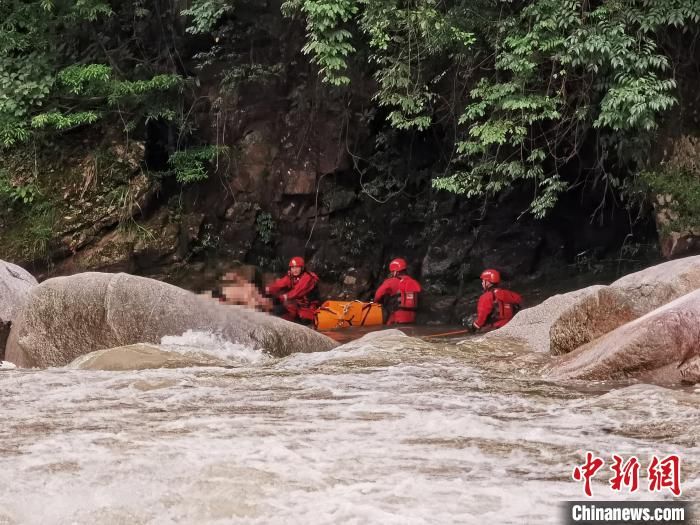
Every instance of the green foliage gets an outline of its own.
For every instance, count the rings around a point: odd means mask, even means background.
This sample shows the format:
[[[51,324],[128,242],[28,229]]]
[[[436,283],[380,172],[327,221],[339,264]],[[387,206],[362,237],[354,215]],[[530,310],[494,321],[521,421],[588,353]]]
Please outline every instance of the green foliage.
[[[378,88],[375,99],[379,106],[390,108],[389,120],[397,129],[425,129],[431,125],[430,108],[436,97],[435,88],[446,72],[430,65],[434,60],[439,66],[442,55],[453,61],[461,60],[475,41],[475,36],[468,28],[470,21],[462,5],[449,5],[433,0],[420,0],[408,4],[394,0],[367,0],[356,2],[349,0],[288,0],[283,7],[287,14],[301,13],[307,21],[307,43],[303,49],[319,67],[324,81],[336,86],[348,84],[350,80],[347,74],[348,60],[356,51],[350,24],[353,20],[361,33],[368,41],[369,59],[376,69],[374,74]]]
[[[25,237],[23,237],[23,248],[29,259],[47,258],[50,252],[49,247],[54,235],[54,226],[56,222],[55,210],[48,203],[42,206],[38,206],[34,208]]]
[[[179,93],[183,86],[183,79],[176,75],[156,75],[147,80],[119,80],[114,78],[112,68],[101,64],[88,64],[86,65],[72,65],[58,73],[53,94],[57,101],[75,95],[84,97],[90,100],[90,104],[102,110],[74,111],[53,111],[39,113],[32,118],[31,123],[35,129],[50,128],[60,131],[65,131],[76,127],[94,123],[112,112],[118,112],[127,131],[134,128],[139,120],[147,121],[153,118],[159,118],[170,121],[175,120],[175,114],[167,95]]]
[[[375,99],[379,106],[389,109],[389,122],[397,129],[427,129],[432,123],[432,107],[439,95],[436,90],[447,71],[440,68],[443,56],[454,63],[463,60],[476,39],[469,25],[468,14],[461,5],[451,5],[431,0],[421,0],[407,5],[397,0],[366,1],[360,20],[360,30],[369,38],[370,60],[378,67],[374,74],[378,87]]]
[[[273,241],[276,227],[275,222],[271,214],[267,212],[260,212],[256,217],[256,231],[260,240],[266,245],[270,245]]]
[[[646,190],[652,197],[653,201],[666,210],[669,221],[664,227],[668,231],[691,232],[700,230],[700,182],[698,173],[687,170],[677,169],[671,167],[654,171],[645,171],[641,173],[640,180]]]
[[[368,111],[374,126],[383,117],[394,130],[433,131],[455,147],[444,175],[434,180],[434,188],[484,198],[522,183],[533,192],[531,211],[538,217],[545,215],[571,181],[563,173],[593,139],[598,147],[589,175],[619,188],[618,173],[637,172],[648,158],[648,145],[662,115],[676,104],[674,70],[681,54],[669,52],[670,40],[697,32],[700,19],[698,0],[609,0],[601,3],[582,0],[529,0],[525,2],[494,0],[446,1],[430,0],[287,0],[282,7],[286,15],[302,17],[308,35],[303,50],[317,64],[324,82],[345,87],[352,77],[373,76],[375,106]],[[198,85],[198,77],[189,84],[175,72],[189,68],[182,34],[170,30],[181,15],[189,16],[187,32],[212,36],[214,44],[195,57],[198,66],[217,76],[226,95],[248,83],[271,83],[292,66],[260,51],[279,28],[233,15],[236,6],[232,0],[191,0],[184,11],[171,2],[84,0],[3,0],[0,11],[0,148],[98,123],[120,126],[128,136],[144,133],[145,125],[157,120],[173,128],[168,149],[178,151],[183,143],[193,143],[195,106],[208,97],[198,97],[191,108],[184,107],[184,89]],[[380,201],[403,192],[410,174],[402,163],[391,164],[379,147],[368,163],[376,161],[374,173],[363,180],[366,192]],[[169,162],[178,181],[188,183],[206,179],[208,164],[217,154],[207,147],[175,152]],[[223,96],[209,101],[213,110],[225,107]],[[615,162],[616,177],[608,173]]]
[[[545,215],[568,185],[560,169],[577,156],[588,136],[595,133],[601,145],[594,177],[607,177],[606,162],[646,161],[645,137],[655,130],[662,115],[676,103],[672,65],[659,44],[674,29],[696,27],[700,19],[700,4],[695,0],[613,0],[595,3],[582,0],[534,0],[526,2],[457,2],[377,0],[352,3],[342,0],[289,0],[285,5],[288,12],[301,14],[306,20],[308,33],[305,50],[320,65],[323,79],[334,84],[347,84],[349,61],[357,48],[368,55],[377,83],[375,101],[389,111],[388,121],[394,128],[424,130],[457,113],[456,140],[452,171],[434,181],[434,187],[475,197],[487,197],[525,180],[535,190],[530,210],[538,217]]]
[[[178,90],[182,88],[183,80],[181,77],[174,75],[157,75],[147,80],[129,81],[116,81],[108,84],[108,102],[113,106],[130,97],[138,97],[154,93],[158,94],[172,90]]]
[[[30,132],[25,122],[19,120],[5,117],[0,125],[0,146],[12,146],[25,141],[29,139],[30,135]]]
[[[236,96],[242,87],[251,85],[266,86],[282,77],[288,66],[293,66],[296,62],[270,62],[266,53],[261,56],[255,43],[260,39],[279,39],[278,28],[273,24],[262,23],[252,24],[244,17],[231,17],[222,15],[221,20],[201,27],[195,31],[207,32],[214,41],[213,45],[193,55],[195,70],[205,72],[207,76],[211,75],[219,80],[219,89],[223,95]],[[253,0],[252,4],[246,4],[248,8],[263,4],[262,0]],[[193,31],[193,26],[187,31]]]
[[[324,80],[329,83],[338,86],[347,84],[351,81],[345,74],[347,67],[347,59],[355,50],[351,42],[352,34],[344,27],[359,11],[358,2],[351,0],[289,0],[283,4],[283,10],[289,14],[299,10],[306,19],[307,35],[307,42],[303,49],[303,53],[311,55],[313,63],[318,65]]]
[[[241,85],[248,83],[254,83],[267,84],[281,76],[284,71],[284,66],[281,62],[270,65],[266,65],[258,63],[235,65],[223,74],[220,84],[222,90],[226,92],[235,93]]]
[[[76,2],[53,0],[31,1],[7,0],[0,4],[0,19],[2,23],[0,34],[0,145],[11,146],[29,138],[31,117],[36,109],[46,105],[55,82],[55,68],[65,44],[59,34],[66,38],[65,29],[66,24],[75,25],[86,20],[94,20],[111,12],[108,4],[99,0],[83,0]]]
[[[126,132],[153,118],[176,120],[175,108],[184,82],[180,75],[168,74],[147,75],[142,69],[129,71],[133,78],[128,78],[121,69],[117,74],[111,55],[101,56],[101,60],[110,59],[110,65],[89,60],[96,55],[86,50],[104,47],[108,39],[104,36],[97,42],[85,49],[81,47],[88,24],[98,25],[106,17],[115,16],[109,4],[102,0],[34,0],[28,1],[8,0],[0,5],[0,18],[3,22],[0,34],[0,147],[10,147],[29,139],[33,132],[67,131],[77,127],[93,124],[108,117],[121,124]],[[132,6],[135,17],[139,6]]]
[[[3,219],[9,227],[0,229],[0,241],[7,256],[18,260],[31,261],[48,258],[50,251],[50,244],[55,234],[54,229],[56,222],[56,211],[52,203],[42,195],[34,184],[27,184],[15,187],[8,196],[3,189],[0,189],[0,209],[4,208],[9,212]],[[24,201],[22,195],[31,196]],[[22,206],[12,206],[22,202]],[[27,189],[25,194],[23,188]],[[5,186],[1,181],[0,185]]]
[[[31,205],[41,194],[39,188],[32,182],[21,184],[13,183],[6,171],[0,170],[0,204],[7,207],[17,203],[21,203],[25,205]]]
[[[185,184],[203,181],[207,179],[208,175],[208,165],[217,159],[219,155],[227,153],[228,147],[209,145],[175,152],[169,159],[169,163],[178,182]]]
[[[112,12],[109,4],[101,0],[75,0],[72,2],[64,2],[60,0],[41,0],[39,5],[48,13],[53,13],[60,9],[65,9],[66,4],[71,5],[71,9],[66,12],[66,19],[72,21],[79,21],[83,20],[90,21],[95,21],[101,16],[109,16]]]
[[[661,76],[668,67],[668,59],[659,54],[653,33],[659,26],[672,24],[679,14],[669,4],[665,10],[647,4],[647,11],[635,0],[610,2],[593,9],[586,3],[576,0],[538,0],[503,22],[500,28],[501,39],[495,63],[497,74],[494,78],[483,78],[471,92],[471,99],[459,121],[469,129],[457,146],[461,169],[450,176],[435,181],[435,187],[465,193],[470,196],[495,194],[520,179],[533,180],[537,191],[531,205],[534,215],[541,218],[556,203],[557,195],[568,186],[560,178],[559,168],[575,155],[588,131],[594,128],[623,137],[627,134],[638,134],[655,129],[660,115],[674,104],[675,80]],[[659,20],[644,30],[640,21],[652,14]],[[637,18],[629,16],[628,8],[638,5]]]
[[[79,65],[75,64],[68,67],[61,71],[57,75],[57,82],[65,88],[68,93],[79,95],[84,94],[95,90],[93,86],[104,86],[109,82],[112,76],[112,70],[109,66],[102,64],[95,64]]]
[[[50,93],[52,82],[47,61],[43,56],[35,52],[30,52],[21,60],[8,59],[8,57],[2,57],[2,48],[0,44],[0,145],[10,146],[25,140],[30,136],[30,128],[27,117],[33,107],[41,106]]]
[[[232,12],[234,7],[232,2],[225,0],[194,0],[189,8],[182,11],[183,15],[192,17],[191,24],[187,29],[187,32],[195,34],[206,33],[212,31],[221,18],[225,15]]]
[[[31,123],[34,128],[42,128],[51,127],[57,130],[63,131],[87,124],[92,124],[99,120],[100,115],[94,111],[84,112],[78,112],[70,114],[62,114],[56,111],[48,113],[42,113],[33,117]]]
[[[348,218],[333,223],[331,230],[331,236],[338,241],[348,254],[353,256],[357,256],[368,253],[377,240],[376,233],[365,218],[358,218],[354,219]]]

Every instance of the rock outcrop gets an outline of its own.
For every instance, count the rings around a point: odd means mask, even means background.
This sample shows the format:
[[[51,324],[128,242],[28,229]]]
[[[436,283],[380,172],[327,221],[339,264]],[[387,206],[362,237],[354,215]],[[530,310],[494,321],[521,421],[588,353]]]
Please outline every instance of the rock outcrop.
[[[508,325],[486,336],[490,338],[509,338],[517,340],[531,349],[559,355],[570,352],[656,309],[700,288],[700,255],[666,262],[626,276],[607,286],[598,285],[551,297],[539,305],[519,312]]]
[[[0,260],[0,361],[3,357],[5,352],[5,347],[12,323],[20,311],[31,288],[37,285],[36,279],[30,274],[22,268],[16,265]]]
[[[547,375],[554,379],[582,379],[595,380],[622,379],[632,377],[656,383],[677,383],[682,381],[693,383],[700,381],[700,289],[673,301],[633,321],[628,323],[558,359]]]
[[[679,133],[676,128],[666,140],[661,143],[663,154],[660,162],[654,169],[663,183],[653,182],[651,188],[657,192],[652,202],[662,256],[668,259],[681,257],[698,252],[700,247],[700,229],[693,211],[692,196],[693,191],[689,191],[682,182],[697,181],[700,170],[700,137],[695,133]],[[677,119],[668,119],[678,125]]]
[[[578,290],[553,296],[536,306],[522,310],[504,327],[485,335],[488,339],[503,338],[516,340],[531,350],[541,352],[550,352],[550,331],[553,325],[559,318],[563,312],[582,302],[588,301],[591,297],[595,297],[606,287],[597,285]]]
[[[13,325],[8,342],[6,359],[22,367],[65,366],[77,357],[96,350],[140,343],[158,344],[164,336],[182,334],[190,330],[216,333],[225,340],[256,348],[276,356],[283,356],[297,352],[309,352],[329,350],[335,346],[335,342],[323,335],[302,326],[241,307],[221,305],[174,286],[158,281],[126,274],[83,273],[72,276],[50,279],[32,289],[21,314]]]
[[[615,329],[699,288],[700,288],[700,255],[666,262],[623,277],[610,285],[591,294],[586,294],[563,311],[552,323],[550,333],[551,351],[555,354],[567,353]]]

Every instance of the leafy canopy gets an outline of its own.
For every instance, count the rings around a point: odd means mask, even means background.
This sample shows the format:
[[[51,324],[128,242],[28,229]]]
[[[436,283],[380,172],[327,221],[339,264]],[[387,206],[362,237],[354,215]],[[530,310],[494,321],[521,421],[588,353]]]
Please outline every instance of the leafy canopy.
[[[696,0],[609,0],[601,3],[587,0],[534,0],[519,2],[493,0],[453,1],[417,0],[402,2],[395,0],[287,0],[286,11],[299,14],[306,20],[307,44],[304,50],[320,68],[324,81],[334,85],[348,85],[352,59],[365,49],[377,81],[376,102],[390,110],[389,121],[395,128],[424,130],[441,122],[445,115],[456,115],[457,137],[451,173],[432,181],[437,188],[473,196],[491,195],[521,180],[531,181],[535,189],[530,210],[540,218],[556,203],[557,195],[568,186],[560,170],[579,154],[588,135],[595,134],[606,147],[599,152],[598,177],[606,174],[604,163],[610,158],[644,160],[646,152],[643,139],[657,128],[660,117],[676,103],[673,67],[659,46],[660,38],[679,28],[696,27],[700,19],[700,3]],[[629,153],[621,150],[632,143],[637,149]]]

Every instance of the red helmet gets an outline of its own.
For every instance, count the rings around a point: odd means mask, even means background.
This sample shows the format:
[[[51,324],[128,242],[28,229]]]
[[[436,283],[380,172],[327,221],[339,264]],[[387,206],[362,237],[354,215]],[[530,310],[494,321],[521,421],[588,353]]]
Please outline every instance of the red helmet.
[[[495,285],[499,283],[501,279],[500,273],[494,269],[485,269],[481,274],[480,278]]]
[[[404,271],[407,267],[407,265],[406,261],[402,258],[397,258],[393,260],[392,260],[389,265],[389,270],[392,272]]]
[[[296,256],[298,257],[293,257],[289,262],[289,268],[298,267],[302,267],[302,269],[305,265],[305,263],[304,258]]]

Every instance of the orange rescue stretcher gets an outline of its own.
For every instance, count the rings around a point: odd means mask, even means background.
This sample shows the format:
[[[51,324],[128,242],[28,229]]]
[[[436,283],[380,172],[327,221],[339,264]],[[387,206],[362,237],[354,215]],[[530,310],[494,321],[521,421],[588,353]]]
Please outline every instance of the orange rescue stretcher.
[[[368,303],[357,300],[351,301],[335,301],[331,300],[323,303],[316,311],[314,315],[314,325],[317,331],[322,331],[346,328],[351,327],[383,325],[383,317],[382,306],[377,303]]]

